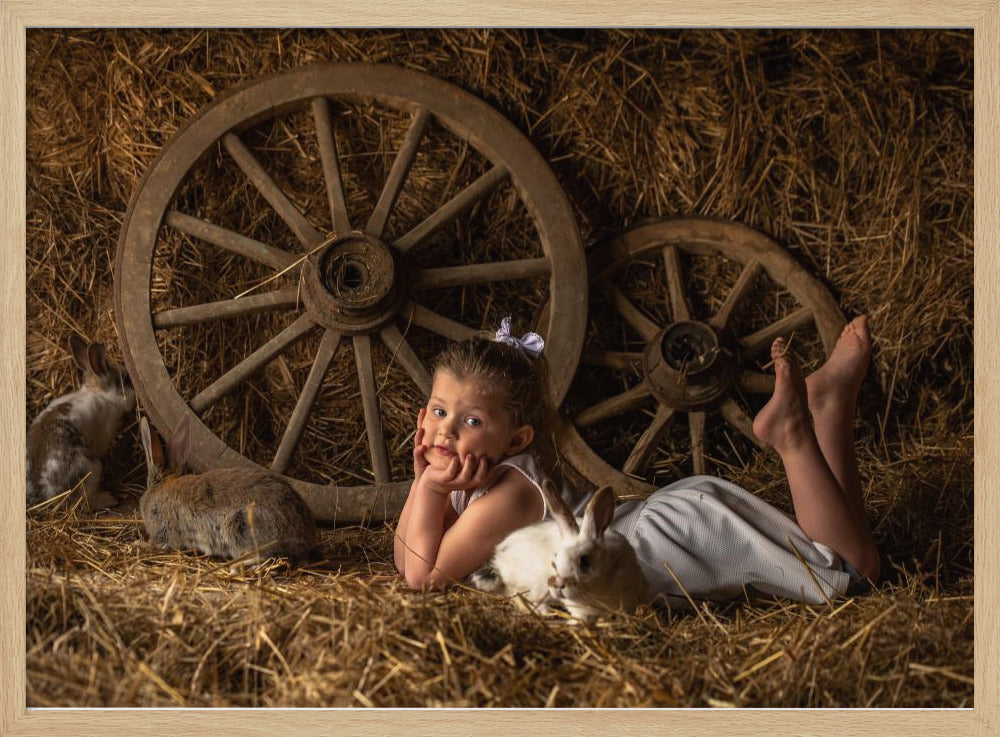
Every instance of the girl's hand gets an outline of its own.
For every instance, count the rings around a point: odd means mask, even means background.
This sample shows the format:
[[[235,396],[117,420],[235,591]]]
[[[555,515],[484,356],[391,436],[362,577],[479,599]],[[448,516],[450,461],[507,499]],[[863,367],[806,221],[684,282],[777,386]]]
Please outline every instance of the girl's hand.
[[[424,471],[429,465],[425,457],[428,447],[423,443],[424,435],[424,430],[422,426],[426,412],[426,408],[422,408],[418,414],[418,425],[414,440],[413,463],[413,468],[415,481],[419,481]]]
[[[495,467],[494,462],[486,456],[478,457],[470,454],[460,461],[457,456],[442,470],[437,470],[431,467],[425,466],[421,480],[421,484],[425,486],[431,491],[444,495],[456,490],[476,489],[486,485]]]

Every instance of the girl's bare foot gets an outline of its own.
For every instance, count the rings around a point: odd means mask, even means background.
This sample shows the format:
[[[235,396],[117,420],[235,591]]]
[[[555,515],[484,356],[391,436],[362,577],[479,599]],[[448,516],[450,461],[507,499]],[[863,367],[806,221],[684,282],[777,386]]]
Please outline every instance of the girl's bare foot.
[[[772,397],[758,413],[753,422],[753,431],[760,440],[773,447],[780,453],[796,447],[805,442],[815,442],[806,401],[806,384],[798,364],[790,355],[785,355],[787,344],[786,338],[780,337],[773,340],[771,352],[775,373],[775,389]]]
[[[862,314],[847,324],[841,334],[829,359],[805,380],[809,410],[815,415],[832,409],[842,410],[853,416],[858,393],[863,382],[872,351],[872,343],[867,327],[867,317]]]

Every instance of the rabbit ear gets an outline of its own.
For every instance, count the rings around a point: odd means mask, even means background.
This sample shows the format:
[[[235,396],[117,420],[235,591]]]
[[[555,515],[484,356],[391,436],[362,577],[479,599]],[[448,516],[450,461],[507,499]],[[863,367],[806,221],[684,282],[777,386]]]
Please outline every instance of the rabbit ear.
[[[159,441],[158,437],[150,430],[148,419],[143,415],[140,420],[140,433],[142,446],[146,457],[147,471],[151,475],[153,471],[162,467],[164,460],[163,448]]]
[[[89,362],[90,370],[95,374],[99,376],[104,376],[107,372],[107,366],[104,349],[102,345],[98,343],[91,343],[87,351]]]
[[[88,345],[80,336],[74,333],[69,339],[69,346],[75,362],[81,370],[89,371],[90,367]]]
[[[176,468],[180,468],[186,466],[190,442],[190,428],[188,415],[184,415],[180,422],[171,434],[168,441],[168,452],[171,464]]]
[[[581,536],[593,540],[601,537],[613,518],[615,500],[613,490],[609,485],[597,490],[589,501],[585,510],[583,521],[581,527]]]
[[[563,537],[575,537],[578,532],[578,526],[572,511],[560,496],[556,487],[547,477],[542,483],[541,487],[544,500],[549,511],[559,527]]]

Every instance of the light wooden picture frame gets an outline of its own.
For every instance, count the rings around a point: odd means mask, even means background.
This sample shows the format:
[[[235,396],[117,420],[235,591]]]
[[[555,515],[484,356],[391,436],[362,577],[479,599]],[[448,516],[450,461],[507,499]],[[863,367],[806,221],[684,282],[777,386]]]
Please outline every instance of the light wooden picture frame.
[[[230,733],[245,734],[428,734],[625,734],[830,735],[941,735],[1000,736],[1000,534],[1000,495],[996,490],[1000,475],[1000,381],[996,381],[997,351],[992,339],[1000,317],[1000,119],[1000,0],[893,3],[792,1],[773,6],[750,3],[710,2],[695,5],[677,0],[619,3],[608,0],[554,1],[543,5],[525,0],[502,4],[400,0],[389,3],[302,1],[286,5],[254,0],[123,4],[42,0],[0,0],[0,301],[0,359],[3,381],[0,402],[0,629],[0,735],[134,735]],[[975,705],[974,709],[726,710],[311,710],[26,709],[24,443],[25,439],[25,63],[26,29],[44,27],[185,26],[372,27],[426,26],[429,19],[437,26],[810,27],[957,27],[974,29],[975,58],[975,378],[975,538]]]

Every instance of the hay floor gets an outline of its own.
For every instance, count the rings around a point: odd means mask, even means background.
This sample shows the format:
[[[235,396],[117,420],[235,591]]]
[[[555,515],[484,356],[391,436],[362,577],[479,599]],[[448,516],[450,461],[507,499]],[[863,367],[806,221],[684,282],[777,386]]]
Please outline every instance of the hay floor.
[[[846,315],[869,314],[876,349],[860,402],[856,433],[867,506],[885,561],[885,581],[874,594],[821,607],[760,602],[708,607],[684,616],[650,610],[581,628],[522,614],[509,604],[467,589],[425,594],[407,591],[392,570],[390,526],[325,529],[321,562],[294,570],[279,562],[236,573],[216,560],[156,552],[146,547],[135,507],[145,476],[133,417],[113,447],[105,477],[125,501],[113,512],[82,513],[75,495],[29,515],[27,577],[28,704],[32,706],[601,706],[970,707],[973,699],[972,540],[972,33],[964,31],[188,31],[29,30],[28,35],[27,420],[76,381],[65,346],[72,330],[108,344],[116,356],[111,264],[128,202],[146,168],[176,129],[224,89],[263,74],[323,59],[390,62],[426,71],[482,97],[511,120],[548,160],[573,206],[587,248],[645,218],[701,214],[741,221],[774,237],[828,287]],[[255,458],[290,409],[312,353],[306,345],[258,376],[242,396],[213,410],[214,430]],[[332,388],[297,469],[337,483],[365,483],[366,447],[356,395]],[[472,245],[506,257],[534,256],[530,226],[503,192],[441,235],[427,258],[463,261]],[[181,239],[163,243],[156,277],[162,300],[198,298],[212,274],[225,274],[235,290],[260,279],[250,266],[216,258]],[[219,373],[220,346],[256,344],[274,325],[251,321],[212,330],[162,338],[162,352],[185,387]],[[351,206],[370,209],[402,129],[398,120],[375,127],[358,110],[357,151],[345,164]],[[788,508],[778,461],[730,436],[716,435],[712,452],[714,471]],[[476,326],[494,324],[510,310],[532,318],[545,294],[498,286],[492,290],[442,294],[438,306]],[[450,172],[475,173],[481,163],[442,148],[428,153],[400,210],[413,218],[451,192]],[[307,213],[323,209],[295,157],[314,155],[291,128],[256,131],[253,145],[273,149],[290,192]],[[398,391],[384,418],[395,467],[405,468],[407,436],[421,398],[387,367],[383,380]],[[244,187],[217,193],[220,210],[261,234],[277,228]],[[623,451],[612,440],[641,432],[641,418],[625,417],[586,438],[615,462]],[[685,472],[684,450],[662,452],[652,467],[658,484]],[[360,439],[336,458],[322,453],[321,440],[332,432]],[[566,406],[582,405],[595,379],[580,371]],[[654,300],[663,287],[647,280],[636,287]],[[593,342],[608,332],[593,319],[586,329]],[[691,278],[710,289],[711,271]],[[201,180],[177,196],[196,197]]]

